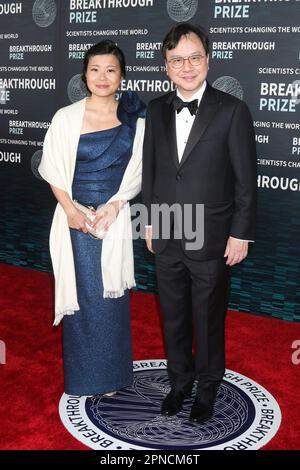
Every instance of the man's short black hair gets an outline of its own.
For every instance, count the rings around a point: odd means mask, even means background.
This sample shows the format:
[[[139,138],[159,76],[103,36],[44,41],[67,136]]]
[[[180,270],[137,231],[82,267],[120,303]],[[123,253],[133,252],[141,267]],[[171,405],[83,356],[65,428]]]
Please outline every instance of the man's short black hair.
[[[190,23],[183,22],[176,25],[168,32],[163,41],[162,52],[164,59],[166,58],[166,51],[176,48],[182,36],[186,36],[191,33],[195,33],[199,38],[202,43],[205,50],[206,55],[210,54],[209,53],[209,39],[207,33],[203,27],[194,25]]]

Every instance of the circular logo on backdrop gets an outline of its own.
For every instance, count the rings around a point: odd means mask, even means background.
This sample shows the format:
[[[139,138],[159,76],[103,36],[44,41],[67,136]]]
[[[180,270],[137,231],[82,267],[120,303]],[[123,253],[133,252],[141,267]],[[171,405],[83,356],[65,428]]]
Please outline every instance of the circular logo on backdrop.
[[[68,96],[71,102],[73,103],[78,101],[82,99],[87,96],[88,96],[88,93],[84,83],[83,82],[81,78],[81,74],[77,74],[71,78],[68,85],[67,90]]]
[[[43,179],[39,173],[38,170],[38,168],[40,164],[43,152],[42,150],[38,150],[32,155],[31,162],[31,168],[33,175],[39,179],[43,180]]]
[[[36,24],[40,27],[47,27],[51,25],[54,21],[57,13],[57,9],[55,0],[36,0],[33,5],[32,12],[33,19]]]
[[[198,0],[167,0],[167,11],[171,19],[178,22],[187,21],[191,19],[195,14],[197,10],[198,6]]]
[[[191,399],[186,399],[182,411],[175,416],[165,417],[160,414],[161,402],[170,389],[165,360],[134,361],[134,382],[132,387],[118,391],[116,395],[109,397],[98,395],[91,397],[74,396],[63,394],[59,406],[59,411],[62,422],[74,437],[92,449],[105,450],[151,449],[156,450],[199,450],[203,449],[244,450],[259,449],[272,439],[279,427],[281,420],[280,408],[272,395],[259,384],[239,373],[227,370],[219,390],[212,418],[203,424],[193,424],[189,422],[189,415],[195,390]]]
[[[212,85],[215,88],[219,90],[230,94],[240,99],[241,101],[243,98],[243,89],[239,81],[233,77],[229,76],[222,76],[215,80]]]

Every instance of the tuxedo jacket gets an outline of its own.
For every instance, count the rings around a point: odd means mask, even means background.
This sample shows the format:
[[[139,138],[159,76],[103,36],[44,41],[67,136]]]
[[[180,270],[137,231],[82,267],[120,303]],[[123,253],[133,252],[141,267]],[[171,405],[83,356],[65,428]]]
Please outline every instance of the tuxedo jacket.
[[[168,239],[164,239],[159,228],[157,217],[151,217],[151,204],[159,205],[166,204],[170,207],[174,204],[183,208],[185,204],[192,208],[195,217],[196,204],[203,204],[204,210],[203,226],[204,242],[201,249],[189,249],[186,253],[189,257],[201,260],[223,257],[227,241],[229,236],[245,240],[254,240],[255,234],[256,190],[257,186],[255,138],[252,119],[248,108],[244,102],[207,84],[206,88],[199,107],[180,164],[178,159],[176,135],[175,113],[172,103],[176,92],[172,92],[150,101],[147,112],[143,154],[142,198],[148,210],[148,222],[158,234],[151,244],[156,253],[162,252],[168,243]],[[187,240],[183,229],[182,246],[185,251]]]

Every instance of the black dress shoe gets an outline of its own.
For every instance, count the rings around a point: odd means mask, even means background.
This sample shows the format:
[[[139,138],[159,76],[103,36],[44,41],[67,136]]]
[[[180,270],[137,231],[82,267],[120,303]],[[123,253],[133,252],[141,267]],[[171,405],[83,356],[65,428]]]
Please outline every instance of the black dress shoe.
[[[190,421],[194,423],[203,423],[212,417],[213,413],[214,405],[220,385],[220,382],[214,382],[216,383],[203,384],[198,387],[197,394],[191,410],[190,417]]]
[[[197,424],[203,423],[211,418],[213,414],[214,402],[204,403],[206,402],[201,402],[201,398],[197,396],[192,406],[192,408],[190,414],[190,418],[189,418],[192,423],[199,423]]]
[[[165,416],[171,416],[175,415],[180,411],[181,411],[183,405],[184,399],[191,395],[189,394],[191,393],[177,392],[171,390],[167,396],[164,399],[162,403],[161,410],[161,414]]]

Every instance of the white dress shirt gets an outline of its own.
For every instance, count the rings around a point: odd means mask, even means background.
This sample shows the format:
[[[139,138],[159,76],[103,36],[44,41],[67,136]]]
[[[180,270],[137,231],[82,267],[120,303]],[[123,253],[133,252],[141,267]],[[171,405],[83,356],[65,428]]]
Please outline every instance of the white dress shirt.
[[[192,115],[187,107],[184,107],[178,114],[176,111],[176,131],[177,149],[179,162],[181,161],[185,148],[191,129],[195,119],[195,115]],[[191,97],[187,99],[182,96],[177,89],[177,96],[184,101],[189,102],[198,99],[198,107],[200,103],[203,95],[206,88],[206,80],[204,82],[198,91]]]

